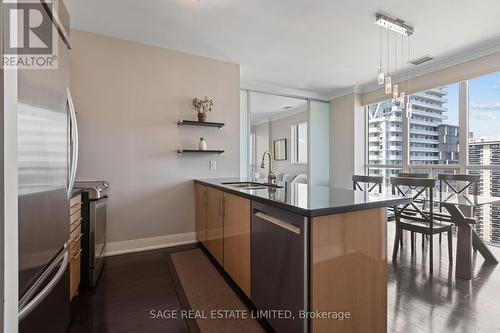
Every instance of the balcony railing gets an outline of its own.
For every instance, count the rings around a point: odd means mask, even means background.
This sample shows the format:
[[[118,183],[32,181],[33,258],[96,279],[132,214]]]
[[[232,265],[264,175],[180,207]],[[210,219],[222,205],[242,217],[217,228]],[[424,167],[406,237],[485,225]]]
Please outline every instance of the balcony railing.
[[[430,94],[426,92],[420,92],[412,94],[412,96],[422,97],[423,98],[432,100],[443,104],[447,102],[448,101],[447,99],[436,95]]]
[[[438,105],[424,102],[417,100],[412,100],[412,104],[415,106],[418,106],[433,110],[438,111],[445,112],[449,110],[445,107]]]

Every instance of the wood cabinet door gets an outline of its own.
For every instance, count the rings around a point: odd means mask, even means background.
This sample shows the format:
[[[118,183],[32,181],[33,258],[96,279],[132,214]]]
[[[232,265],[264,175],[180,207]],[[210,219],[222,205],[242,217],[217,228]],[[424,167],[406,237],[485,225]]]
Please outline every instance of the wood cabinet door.
[[[207,210],[206,247],[216,260],[223,266],[223,206],[223,192],[207,186]]]
[[[196,215],[196,236],[198,241],[202,243],[206,248],[207,246],[207,200],[207,187],[199,184],[195,184],[195,195],[196,205],[195,203],[196,209],[195,213]]]
[[[224,192],[224,248],[224,269],[245,293],[250,299],[250,200]]]

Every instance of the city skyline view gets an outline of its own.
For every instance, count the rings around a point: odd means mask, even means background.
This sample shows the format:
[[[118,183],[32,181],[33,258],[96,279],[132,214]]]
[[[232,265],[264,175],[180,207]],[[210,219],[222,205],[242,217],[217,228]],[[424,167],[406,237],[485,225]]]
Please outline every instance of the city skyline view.
[[[474,138],[496,139],[500,140],[500,72],[469,80],[469,132],[472,132]],[[458,126],[458,83],[446,86],[448,101],[443,106],[449,110],[445,113],[448,119],[444,119],[442,123]]]
[[[489,139],[500,139],[500,72],[474,79],[469,81],[469,131],[473,132],[473,137],[478,138],[485,137]]]
[[[459,173],[458,164],[461,151],[468,150],[468,165],[481,166],[485,167],[498,165],[500,158],[500,73],[496,73],[469,80],[469,126],[470,140],[467,147],[459,147],[459,83],[454,83],[443,87],[412,93],[413,113],[410,122],[409,135],[410,165],[424,165],[430,168],[409,170],[428,173],[431,178],[440,173]],[[367,106],[368,117],[368,153],[369,175],[382,175],[386,180],[402,171],[403,157],[402,132],[403,132],[401,107],[394,108],[392,102],[389,100]],[[495,244],[500,244],[500,207],[485,204],[475,215],[477,222],[475,229],[483,240]],[[500,172],[494,169],[468,170],[467,173],[480,175],[479,193],[488,196],[500,196],[497,189],[500,182]],[[456,169],[439,169],[439,165],[456,165]]]

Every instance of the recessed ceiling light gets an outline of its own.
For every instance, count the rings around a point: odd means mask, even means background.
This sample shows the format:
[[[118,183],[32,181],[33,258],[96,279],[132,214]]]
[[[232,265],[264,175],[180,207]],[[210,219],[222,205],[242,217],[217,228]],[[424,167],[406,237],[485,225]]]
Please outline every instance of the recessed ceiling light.
[[[419,65],[430,61],[436,59],[433,56],[429,55],[425,55],[414,59],[409,62],[414,65]]]

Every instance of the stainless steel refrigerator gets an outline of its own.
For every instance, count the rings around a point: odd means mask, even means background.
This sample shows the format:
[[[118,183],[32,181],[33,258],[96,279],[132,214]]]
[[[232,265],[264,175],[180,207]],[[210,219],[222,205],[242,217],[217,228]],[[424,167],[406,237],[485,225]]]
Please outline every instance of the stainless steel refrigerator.
[[[50,28],[56,37],[53,43],[57,43],[58,69],[19,69],[18,74],[18,197],[19,212],[18,221],[19,231],[19,332],[65,332],[70,318],[69,289],[69,261],[68,244],[70,232],[69,227],[69,200],[76,172],[76,131],[75,114],[69,94],[69,16],[64,7],[63,1],[59,1],[57,9],[44,6],[44,18],[52,21]]]

